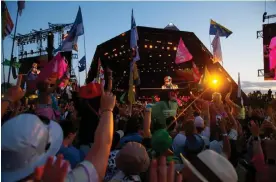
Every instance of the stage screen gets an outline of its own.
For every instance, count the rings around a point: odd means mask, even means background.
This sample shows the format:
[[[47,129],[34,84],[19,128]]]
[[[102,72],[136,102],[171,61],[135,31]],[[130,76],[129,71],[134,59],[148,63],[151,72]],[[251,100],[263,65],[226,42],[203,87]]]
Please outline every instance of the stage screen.
[[[267,80],[276,80],[276,23],[272,23],[270,24],[264,24],[263,27],[263,45],[264,67],[264,79]]]

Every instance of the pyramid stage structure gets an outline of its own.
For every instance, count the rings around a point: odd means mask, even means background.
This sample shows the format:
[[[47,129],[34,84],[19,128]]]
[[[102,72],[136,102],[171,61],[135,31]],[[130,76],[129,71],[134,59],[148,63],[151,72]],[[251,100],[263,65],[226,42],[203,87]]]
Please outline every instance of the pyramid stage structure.
[[[197,87],[197,83],[187,83],[194,80],[191,76],[183,74],[183,70],[192,69],[192,61],[196,64],[201,74],[203,74],[205,65],[211,74],[219,75],[219,81],[220,83],[216,91],[221,92],[224,97],[229,91],[231,84],[233,89],[231,99],[236,100],[237,91],[238,87],[236,83],[222,66],[218,63],[213,64],[211,53],[193,32],[180,31],[176,26],[171,23],[163,29],[138,26],[137,29],[139,38],[138,42],[140,59],[137,63],[139,71],[141,83],[138,89],[139,95],[147,95],[158,94],[158,91],[164,83],[164,76],[172,76],[173,83],[178,84],[179,88],[187,88],[182,91],[184,95],[189,94],[190,90]],[[121,90],[126,91],[128,90],[130,63],[132,60],[132,55],[130,47],[130,31],[127,31],[97,46],[90,68],[86,82],[89,83],[97,76],[98,60],[99,58],[101,60],[103,68],[109,67],[113,72],[113,86],[114,90]],[[176,51],[181,37],[189,51],[193,56],[192,60],[188,62],[180,64],[175,64]],[[242,92],[246,104],[246,95]],[[205,94],[209,100],[211,94]],[[151,88],[150,90],[145,91],[145,88]]]

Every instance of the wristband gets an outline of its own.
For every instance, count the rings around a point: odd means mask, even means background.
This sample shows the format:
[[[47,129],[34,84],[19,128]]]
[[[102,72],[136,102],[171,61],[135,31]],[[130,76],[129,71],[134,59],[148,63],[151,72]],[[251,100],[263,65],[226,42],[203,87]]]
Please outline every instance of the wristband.
[[[228,135],[229,134],[225,133],[221,135],[227,137]]]
[[[113,114],[113,110],[109,109],[104,109],[106,110],[101,111],[101,115],[106,112],[112,112]]]

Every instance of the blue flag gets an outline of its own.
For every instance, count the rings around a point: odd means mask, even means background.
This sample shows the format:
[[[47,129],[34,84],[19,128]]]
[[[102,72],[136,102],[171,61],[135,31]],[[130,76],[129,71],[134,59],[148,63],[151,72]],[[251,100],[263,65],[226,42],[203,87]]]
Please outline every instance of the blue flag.
[[[79,67],[78,65],[79,71],[80,72],[81,72],[85,70],[86,68],[86,56],[83,56],[79,61]]]
[[[75,21],[68,34],[68,35],[62,43],[62,45],[53,52],[64,51],[71,51],[73,50],[75,45],[76,45],[78,40],[78,36],[80,36],[84,34],[84,29],[82,15],[80,6],[75,20]]]
[[[209,35],[217,35],[217,33],[218,33],[220,37],[226,37],[226,38],[232,34],[232,31],[231,31],[225,27],[219,24],[211,19],[210,26]]]
[[[132,48],[133,54],[133,61],[139,61],[140,59],[138,48],[138,44],[137,43],[138,39],[139,39],[136,25],[135,20],[133,15],[133,11],[132,9],[131,24],[131,31],[130,46]]]

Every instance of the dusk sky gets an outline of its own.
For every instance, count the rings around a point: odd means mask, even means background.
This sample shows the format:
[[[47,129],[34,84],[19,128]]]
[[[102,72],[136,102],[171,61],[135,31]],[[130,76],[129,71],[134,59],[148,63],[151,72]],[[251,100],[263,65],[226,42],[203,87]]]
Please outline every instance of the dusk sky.
[[[134,8],[134,14],[137,25],[150,27],[163,28],[170,22],[174,23],[181,31],[187,31],[194,32],[207,48],[210,48],[209,34],[210,18],[231,30],[233,34],[227,38],[221,38],[223,59],[223,65],[233,78],[237,81],[238,71],[240,73],[244,91],[270,88],[276,91],[276,82],[263,82],[264,77],[257,78],[257,70],[263,68],[263,56],[262,39],[256,39],[256,31],[262,30],[262,16],[265,10],[265,2],[26,2],[25,7],[22,14],[19,18],[17,32],[23,34],[29,33],[33,29],[39,30],[40,28],[44,29],[48,27],[48,22],[55,23],[72,23],[75,19],[79,5],[81,7],[84,24],[86,43],[86,50],[87,66],[89,67],[95,51],[96,46],[130,29],[131,8]],[[7,37],[4,41],[4,54],[6,58],[10,59],[12,40]],[[17,2],[6,2],[14,23],[15,22],[17,6]],[[276,14],[276,1],[271,2],[266,2],[266,10],[268,14]],[[84,55],[84,35],[79,40],[78,45],[80,50],[79,59]],[[81,83],[83,83],[85,75],[83,71],[81,75]],[[77,60],[72,64],[77,67]],[[274,17],[270,22],[276,22]],[[34,47],[27,47],[28,51]],[[18,53],[16,45],[15,53]],[[4,72],[8,72],[7,66]]]

